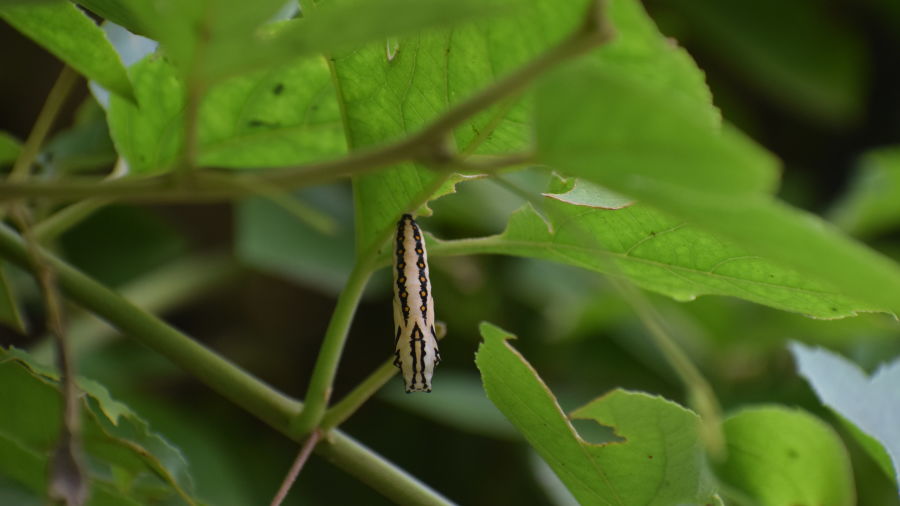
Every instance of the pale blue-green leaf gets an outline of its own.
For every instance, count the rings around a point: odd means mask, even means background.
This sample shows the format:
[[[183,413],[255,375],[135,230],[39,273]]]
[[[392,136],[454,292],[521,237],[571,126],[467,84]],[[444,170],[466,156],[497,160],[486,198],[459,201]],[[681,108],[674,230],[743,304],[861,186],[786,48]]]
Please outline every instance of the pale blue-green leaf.
[[[609,190],[601,186],[588,181],[576,179],[572,181],[570,189],[562,193],[543,193],[543,195],[569,204],[599,209],[614,210],[620,209],[632,205],[634,201]]]
[[[872,151],[863,156],[850,189],[831,213],[831,219],[842,229],[853,235],[867,237],[894,230],[900,225],[900,147],[895,146]]]
[[[96,81],[111,91],[128,100],[134,100],[134,93],[125,69],[112,46],[100,28],[83,12],[70,2],[62,2],[49,4],[3,7],[0,11],[0,16],[21,32],[88,78]]]
[[[790,347],[797,363],[798,371],[809,383],[821,401],[844,419],[852,423],[861,431],[878,442],[888,454],[892,463],[892,470],[884,470],[894,478],[895,484],[900,484],[900,426],[897,422],[900,418],[900,359],[884,364],[870,376],[853,363],[838,355],[822,348],[814,348],[795,342]],[[883,465],[884,461],[877,452],[872,456]],[[867,441],[861,441],[864,447],[872,447]]]
[[[612,428],[625,442],[591,444],[579,437],[552,394],[531,366],[507,341],[512,336],[493,325],[483,323],[480,329],[484,340],[476,355],[476,361],[488,396],[552,468],[581,504],[626,505],[721,504],[715,492],[715,485],[708,471],[699,434],[700,422],[696,414],[669,401],[643,393],[615,390],[572,413],[572,418],[587,419]]]

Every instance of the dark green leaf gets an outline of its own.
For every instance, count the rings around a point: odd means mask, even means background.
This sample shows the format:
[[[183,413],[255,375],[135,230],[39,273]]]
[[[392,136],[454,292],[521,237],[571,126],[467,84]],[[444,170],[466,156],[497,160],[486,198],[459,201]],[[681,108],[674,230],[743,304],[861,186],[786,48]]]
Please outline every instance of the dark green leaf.
[[[843,127],[857,120],[863,112],[866,81],[867,50],[860,34],[855,32],[832,13],[827,5],[816,0],[732,2],[686,0],[674,2],[673,8],[687,19],[687,35],[705,53],[715,55],[722,64],[787,108],[804,115],[815,121]]]
[[[851,234],[866,237],[896,229],[900,223],[900,147],[878,149],[863,156],[854,181],[849,191],[833,211],[832,220],[841,228]]]
[[[69,2],[61,2],[52,4],[3,7],[0,11],[0,16],[24,34],[88,78],[95,81],[109,90],[128,100],[134,100],[134,94],[126,72],[117,54],[101,30],[92,20],[73,4]]]
[[[728,418],[723,425],[727,443],[727,460],[717,467],[719,474],[727,484],[752,498],[758,506],[808,505],[851,506],[856,503],[852,471],[847,453],[839,437],[828,425],[806,412],[782,407],[771,406],[745,409]]]
[[[517,428],[566,485],[581,504],[626,505],[721,504],[705,465],[703,447],[699,436],[700,420],[694,413],[662,398],[642,393],[615,390],[572,413],[573,418],[586,419],[614,428],[616,435],[625,438],[624,442],[592,444],[580,438],[560,408],[553,395],[530,365],[506,340],[513,336],[485,322],[480,328],[484,341],[479,348],[476,359],[488,397]]]
[[[146,424],[125,406],[112,400],[101,385],[82,379],[78,384],[85,393],[82,404],[82,432],[85,451],[89,455],[91,496],[88,504],[145,504],[158,501],[172,501],[177,504],[193,503],[190,494],[191,485],[186,463],[178,450],[149,430]],[[0,349],[0,397],[0,406],[16,406],[0,417],[0,473],[40,497],[45,493],[48,459],[60,429],[61,411],[61,397],[56,375],[32,363],[25,353],[17,350],[9,351]]]
[[[21,142],[9,133],[0,131],[0,167],[11,166],[18,156],[21,150]]]
[[[439,382],[430,395],[418,397],[406,395],[402,388],[396,385],[389,385],[381,391],[380,397],[399,407],[417,413],[434,421],[466,432],[504,439],[518,439],[515,429],[488,399],[485,395],[477,376],[446,371],[440,371]]]
[[[237,217],[237,254],[242,262],[264,271],[276,273],[322,289],[329,293],[339,293],[352,267],[354,258],[353,251],[352,216],[350,212],[350,194],[344,187],[326,187],[301,191],[294,195],[286,195],[288,199],[300,199],[309,205],[312,212],[321,213],[327,217],[335,216],[339,218],[330,231],[323,231],[272,200],[261,197],[246,200],[239,205]]]

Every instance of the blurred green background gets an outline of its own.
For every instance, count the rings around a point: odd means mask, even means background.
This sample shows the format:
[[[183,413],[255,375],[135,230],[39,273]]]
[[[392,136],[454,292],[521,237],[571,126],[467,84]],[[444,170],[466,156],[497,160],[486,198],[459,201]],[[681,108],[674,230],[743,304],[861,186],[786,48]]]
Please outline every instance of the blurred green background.
[[[480,256],[431,259],[437,315],[450,328],[431,396],[405,396],[397,379],[344,425],[347,432],[461,504],[566,504],[544,468],[483,395],[472,357],[479,341],[477,323],[486,319],[520,336],[515,344],[559,397],[565,409],[573,409],[617,386],[651,392],[685,403],[679,382],[651,342],[633,311],[601,276],[530,259]],[[900,216],[884,217],[875,223],[855,219],[851,192],[863,185],[861,170],[882,161],[872,151],[900,143],[900,3],[893,0],[809,0],[781,1],[649,0],[644,3],[663,31],[688,49],[704,71],[722,115],[777,155],[784,163],[782,199],[833,218],[843,227],[895,259],[900,255]],[[302,395],[336,295],[352,261],[352,203],[349,186],[335,185],[300,190],[298,198],[335,221],[337,233],[328,236],[303,224],[268,200],[254,199],[230,205],[107,207],[58,239],[57,247],[70,261],[102,281],[148,300],[172,323],[291,396]],[[271,499],[298,448],[158,356],[127,339],[116,339],[73,309],[81,373],[104,384],[187,454],[200,496],[215,505],[263,504]],[[834,423],[796,371],[784,344],[792,339],[834,348],[869,370],[900,354],[896,322],[884,315],[865,315],[838,321],[814,320],[732,299],[707,297],[683,304],[649,294],[678,339],[713,384],[725,411],[761,402],[801,406]],[[1,26],[0,128],[24,138],[61,66],[56,60],[5,25]],[[523,200],[486,180],[461,184],[459,192],[433,203],[434,217],[419,220],[424,229],[444,239],[496,234]],[[372,282],[354,323],[339,373],[336,399],[389,357],[392,322],[388,273],[382,271]],[[115,160],[102,117],[83,84],[59,123],[53,162],[89,170]],[[385,504],[386,500],[316,457],[304,471],[286,504]],[[860,505],[900,504],[890,482],[854,441],[844,437],[852,456]],[[36,291],[22,272],[8,273],[26,296],[27,336],[3,329],[0,344],[33,349],[47,357]],[[510,177],[525,188],[533,185],[538,175],[525,173]]]

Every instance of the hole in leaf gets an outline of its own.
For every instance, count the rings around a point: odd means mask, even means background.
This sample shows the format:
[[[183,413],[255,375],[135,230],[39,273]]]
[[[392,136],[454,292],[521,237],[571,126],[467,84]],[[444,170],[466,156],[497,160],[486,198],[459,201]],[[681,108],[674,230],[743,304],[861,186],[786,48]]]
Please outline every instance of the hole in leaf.
[[[626,440],[616,435],[611,427],[604,426],[592,419],[573,419],[572,423],[581,438],[585,441],[592,444],[604,444],[614,442],[623,442]]]

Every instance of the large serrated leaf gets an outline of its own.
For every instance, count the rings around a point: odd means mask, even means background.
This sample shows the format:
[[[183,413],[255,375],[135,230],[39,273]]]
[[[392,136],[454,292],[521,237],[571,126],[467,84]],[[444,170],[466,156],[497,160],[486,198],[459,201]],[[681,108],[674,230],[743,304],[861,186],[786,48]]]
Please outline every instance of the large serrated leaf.
[[[0,16],[20,31],[85,76],[97,82],[111,91],[128,100],[133,100],[134,94],[126,72],[117,54],[99,27],[89,17],[70,2],[52,3],[16,6],[5,6],[0,9]]]
[[[348,140],[353,148],[383,143],[414,131],[458,101],[533,58],[578,28],[588,8],[588,1],[556,2],[543,0],[531,3],[513,16],[500,17],[439,34],[401,39],[397,42],[395,56],[388,58],[384,44],[374,45],[336,59],[334,65],[346,114]],[[631,0],[608,1],[608,15],[617,32],[616,39],[591,56],[592,61],[601,62],[606,68],[636,76],[655,88],[667,89],[700,110],[710,124],[718,124],[718,113],[710,104],[710,95],[700,72],[686,53],[663,38],[638,2]],[[421,166],[405,164],[389,170],[356,178],[358,249],[364,249],[417,199],[423,199],[435,175]],[[493,107],[476,116],[455,131],[457,148],[464,153],[499,153],[525,148],[531,141],[530,114],[520,101]]]
[[[871,151],[863,156],[852,184],[848,192],[835,207],[831,214],[831,218],[840,228],[856,236],[867,237],[894,230],[900,225],[900,147],[894,146]]]
[[[321,59],[304,59],[268,72],[261,72],[228,80],[211,89],[199,111],[198,136],[199,163],[208,166],[239,168],[256,168],[295,165],[342,153],[345,145],[328,69]],[[163,59],[151,55],[131,68],[139,106],[113,97],[110,104],[109,121],[112,136],[121,155],[126,158],[132,171],[139,174],[166,171],[174,164],[183,146],[184,86],[175,68]]]
[[[486,322],[480,327],[484,340],[475,358],[488,396],[546,461],[581,504],[604,505],[627,505],[720,504],[712,479],[707,470],[699,430],[700,421],[696,414],[674,403],[648,394],[616,390],[573,412],[572,417],[592,420],[611,427],[626,441],[593,445],[581,439],[567,419],[550,391],[530,365],[506,340],[513,336]]]
[[[543,82],[537,100],[539,158],[548,165],[568,175],[580,176],[690,222],[743,247],[749,255],[763,256],[881,310],[896,313],[900,310],[900,269],[895,263],[845,236],[813,215],[794,209],[768,195],[774,184],[774,163],[770,156],[731,129],[719,129],[704,118],[704,113],[668,91],[659,91],[624,73],[611,71],[584,61],[555,73]]]
[[[723,295],[736,297],[777,308],[821,318],[840,318],[876,308],[845,296],[826,284],[816,282],[790,269],[786,269],[763,257],[751,254],[745,249],[642,204],[616,210],[590,209],[549,200],[544,202],[545,216],[539,216],[529,205],[512,215],[506,230],[499,235],[482,238],[453,241],[434,240],[429,243],[429,252],[433,255],[464,253],[494,253],[538,258],[572,265],[619,277],[625,277],[639,286],[681,300],[690,300],[701,295]]]

